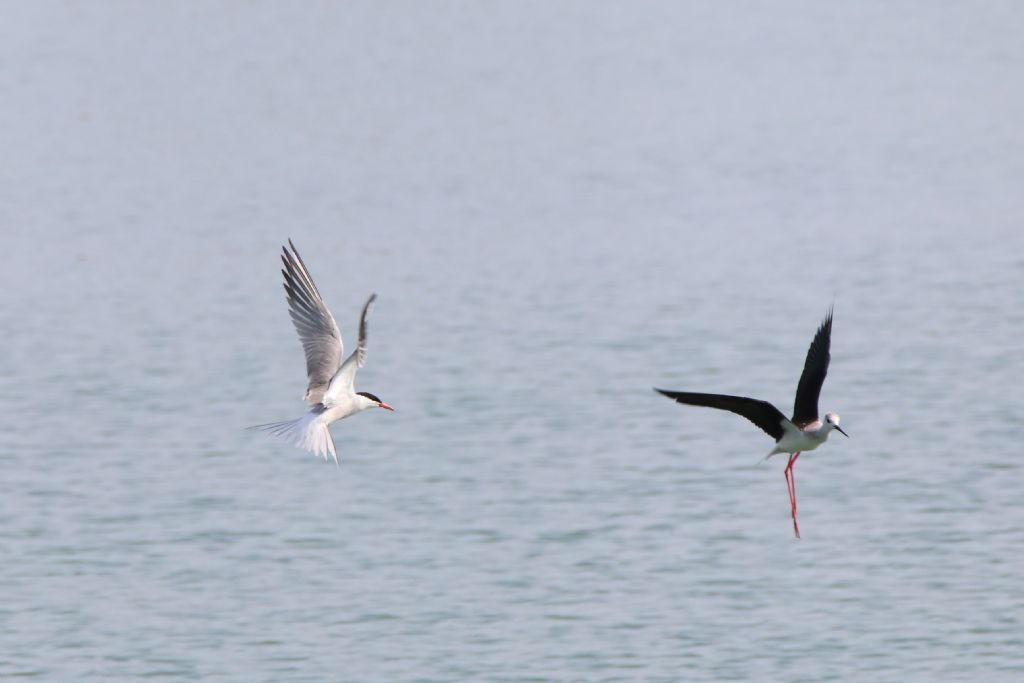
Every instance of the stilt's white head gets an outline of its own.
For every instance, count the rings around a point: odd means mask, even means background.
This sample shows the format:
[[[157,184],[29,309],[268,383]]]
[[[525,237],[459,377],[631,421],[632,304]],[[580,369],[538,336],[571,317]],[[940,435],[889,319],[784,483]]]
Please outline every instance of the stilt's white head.
[[[830,429],[834,429],[838,431],[848,438],[850,436],[839,426],[840,420],[840,416],[834,412],[829,412],[825,414],[825,423]]]
[[[369,408],[376,407],[382,408],[391,411],[395,410],[391,406],[383,402],[376,396],[368,392],[358,392],[357,397],[358,405],[360,410],[364,410]]]

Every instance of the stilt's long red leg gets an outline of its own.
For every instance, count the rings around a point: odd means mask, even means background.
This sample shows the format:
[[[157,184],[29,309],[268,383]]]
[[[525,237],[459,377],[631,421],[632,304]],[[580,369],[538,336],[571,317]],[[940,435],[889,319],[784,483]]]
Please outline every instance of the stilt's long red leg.
[[[793,469],[795,463],[801,452],[796,452],[790,456],[785,472],[788,492],[790,497],[791,507],[791,513],[794,526],[795,535],[798,539],[800,535],[797,519],[797,504],[796,499],[795,476]]]
[[[786,481],[787,491],[792,509],[793,499],[793,490],[790,479],[790,465],[788,462],[784,472],[784,476]]]
[[[793,454],[791,454],[787,463],[787,465],[784,471],[784,475],[786,479],[787,486],[787,490],[790,500],[791,508],[795,505],[795,490],[792,478],[792,464],[794,459]]]
[[[792,503],[793,513],[795,516],[797,505],[797,495],[795,483],[795,463],[802,452],[797,452],[792,455],[789,465],[790,469],[790,483],[792,491]]]

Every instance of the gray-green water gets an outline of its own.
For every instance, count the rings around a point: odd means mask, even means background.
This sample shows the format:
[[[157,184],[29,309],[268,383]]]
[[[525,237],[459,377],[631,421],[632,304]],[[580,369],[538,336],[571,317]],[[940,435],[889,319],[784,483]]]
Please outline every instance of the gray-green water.
[[[47,680],[362,681],[1019,681],[1024,673],[1024,506],[1022,361],[1024,13],[1017,3],[948,4],[908,3],[183,3],[5,3],[0,24],[0,325],[0,469],[0,673]],[[287,237],[295,238],[349,341],[364,297],[379,292],[360,386],[396,406],[335,425],[340,470],[244,426],[300,415],[304,364],[280,291],[277,251]],[[757,465],[771,441],[737,416],[681,407],[653,394],[652,385],[762,396],[788,411],[808,342],[834,297],[833,365],[821,399],[849,431],[798,462],[802,541],[793,540],[780,461]]]

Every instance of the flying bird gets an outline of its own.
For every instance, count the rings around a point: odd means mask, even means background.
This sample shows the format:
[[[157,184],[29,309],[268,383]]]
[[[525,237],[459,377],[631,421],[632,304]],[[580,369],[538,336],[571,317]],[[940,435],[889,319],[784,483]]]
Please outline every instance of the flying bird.
[[[816,333],[808,350],[803,371],[798,384],[792,419],[787,419],[781,411],[767,401],[751,398],[717,394],[671,391],[655,388],[656,391],[680,403],[726,410],[743,416],[776,440],[775,446],[765,459],[780,453],[790,454],[784,474],[789,495],[795,536],[800,537],[797,515],[796,491],[793,470],[796,461],[802,452],[813,450],[825,442],[833,429],[849,437],[841,428],[839,415],[834,412],[826,412],[823,419],[819,417],[818,408],[819,395],[826,376],[830,360],[830,341],[832,324],[831,308]]]
[[[308,383],[304,400],[313,407],[306,415],[294,420],[264,424],[255,426],[284,438],[296,446],[310,451],[326,460],[329,454],[338,463],[337,451],[328,427],[333,423],[370,408],[394,409],[370,392],[355,392],[354,382],[356,373],[366,363],[367,317],[377,296],[372,293],[362,309],[356,349],[342,362],[344,348],[340,330],[293,243],[290,239],[282,254],[284,283],[290,315],[305,352]]]

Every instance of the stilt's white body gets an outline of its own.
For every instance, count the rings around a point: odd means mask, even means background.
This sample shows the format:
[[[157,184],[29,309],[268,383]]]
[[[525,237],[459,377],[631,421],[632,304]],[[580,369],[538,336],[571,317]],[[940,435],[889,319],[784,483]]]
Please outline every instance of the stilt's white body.
[[[839,416],[835,413],[827,413],[825,421],[817,420],[810,423],[801,429],[791,422],[787,420],[783,422],[784,435],[776,444],[772,451],[765,458],[781,453],[794,453],[814,450],[826,441],[831,432],[839,426]]]

